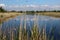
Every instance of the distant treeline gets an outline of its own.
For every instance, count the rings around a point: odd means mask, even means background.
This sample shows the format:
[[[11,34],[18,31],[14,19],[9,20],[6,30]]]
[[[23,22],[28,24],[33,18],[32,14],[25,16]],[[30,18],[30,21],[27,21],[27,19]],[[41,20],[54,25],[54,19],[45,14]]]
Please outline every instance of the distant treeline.
[[[47,10],[39,11],[33,11],[35,10],[31,11],[18,11],[14,10],[8,11],[3,8],[4,7],[0,7],[0,12],[14,12],[25,13],[23,12],[30,13],[35,13],[46,12],[60,12],[60,10],[56,10],[46,11]]]
[[[35,13],[46,12],[60,12],[60,10],[55,10],[49,11],[43,10],[45,11],[16,11],[21,13],[25,12],[30,13]]]

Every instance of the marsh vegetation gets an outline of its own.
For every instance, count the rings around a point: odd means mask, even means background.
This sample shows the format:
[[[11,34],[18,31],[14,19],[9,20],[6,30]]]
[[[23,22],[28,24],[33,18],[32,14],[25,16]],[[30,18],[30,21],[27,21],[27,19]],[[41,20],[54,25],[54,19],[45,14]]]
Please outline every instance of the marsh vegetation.
[[[46,12],[45,10],[43,13],[42,11],[23,11],[23,12],[21,11],[21,12],[15,12],[16,11],[6,12],[6,13],[4,12],[3,14],[2,12],[0,13],[0,22],[1,24],[0,24],[0,40],[57,40],[58,38],[56,38],[57,36],[55,37],[56,25],[53,25],[52,23],[49,23],[52,24],[50,27],[51,27],[49,31],[47,31],[47,25],[44,23],[46,21],[47,22],[47,19],[45,19],[45,21],[43,21],[43,20],[45,17],[43,17],[41,21],[38,21],[38,19],[40,19],[40,18],[38,18],[39,16],[44,15],[44,16],[53,16],[53,17],[60,17],[60,12],[54,11],[54,12]],[[20,16],[19,19],[16,19],[16,20],[14,18],[19,15]],[[43,23],[44,25],[40,26],[40,24],[39,24],[40,22],[43,21]],[[31,18],[33,18],[33,19],[29,19],[29,18],[27,18],[30,14]],[[8,22],[8,21],[5,21],[6,19],[13,20]],[[29,23],[27,23],[28,20],[30,20],[31,23],[29,24]],[[0,8],[1,10],[0,11],[2,11],[3,9]],[[33,15],[34,16],[34,18],[31,15]],[[12,18],[12,19],[9,19],[9,18]],[[30,24],[33,24],[32,26]],[[27,17],[25,16],[28,15]],[[22,17],[22,16],[24,16]],[[59,22],[60,23],[60,21]],[[12,26],[12,25],[14,25]],[[37,17],[38,16],[38,17]],[[50,17],[49,17],[50,18]],[[51,19],[50,20],[51,20]],[[32,21],[32,22],[31,21]],[[51,22],[51,21],[50,21]],[[53,22],[53,21],[52,21]],[[55,21],[54,21],[55,22]],[[16,22],[16,23],[15,23]],[[57,22],[56,22],[57,23]],[[42,24],[42,23],[41,23]],[[28,25],[29,25],[29,26]],[[58,26],[57,26],[58,27]],[[60,35],[60,34],[59,34]],[[60,36],[59,37],[60,37]]]
[[[34,18],[33,18],[34,22],[33,22],[33,26],[32,26],[29,24],[30,26],[27,26],[27,20],[30,20],[30,19],[27,19],[26,15],[23,16],[24,18],[21,17],[19,24],[20,23],[19,26],[17,26],[18,24],[17,23],[15,24],[16,26],[14,26],[13,22],[15,23],[16,22],[16,20],[19,20],[17,19],[15,20],[15,21],[12,21],[12,23],[9,23],[9,24],[4,23],[5,25],[2,25],[2,24],[0,25],[0,40],[55,40],[55,37],[54,34],[55,34],[55,29],[57,28],[53,24],[52,27],[50,29],[47,35],[47,29],[46,28],[47,25],[45,24],[43,26],[39,26],[38,19],[40,19],[36,15],[34,15]],[[23,23],[23,22],[25,22]],[[22,16],[22,15],[21,15]],[[39,15],[38,16],[39,16]],[[17,21],[18,22],[18,21]],[[13,25],[13,26],[12,26]]]

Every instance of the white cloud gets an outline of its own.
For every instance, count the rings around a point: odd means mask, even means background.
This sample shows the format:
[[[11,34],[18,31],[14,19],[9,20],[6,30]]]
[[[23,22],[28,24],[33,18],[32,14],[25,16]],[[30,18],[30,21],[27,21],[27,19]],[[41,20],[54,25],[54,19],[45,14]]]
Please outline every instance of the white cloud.
[[[51,8],[60,8],[60,5],[56,5]]]
[[[11,11],[11,9],[22,10],[46,10],[44,9],[48,10],[52,9],[50,10],[56,9],[60,9],[60,5],[52,5],[54,6],[48,5],[36,5],[32,4],[28,5],[13,5],[7,6],[4,4],[0,4],[0,6],[6,6],[4,7],[9,9],[9,7]]]
[[[39,6],[45,7],[49,7],[49,5],[41,5]]]
[[[0,4],[0,7],[5,7],[7,5],[3,4]]]
[[[21,5],[24,7],[37,7],[37,5],[23,5],[25,6]]]
[[[19,8],[19,6],[17,5],[11,5],[7,7],[11,8]]]
[[[11,5],[7,7],[14,8],[25,8],[31,7],[35,8],[40,6],[38,5]]]
[[[49,8],[60,8],[60,5],[51,5],[53,6],[49,5],[40,5],[40,7],[44,7],[44,8],[48,7]]]
[[[30,5],[30,6],[35,8],[40,6],[38,5]]]

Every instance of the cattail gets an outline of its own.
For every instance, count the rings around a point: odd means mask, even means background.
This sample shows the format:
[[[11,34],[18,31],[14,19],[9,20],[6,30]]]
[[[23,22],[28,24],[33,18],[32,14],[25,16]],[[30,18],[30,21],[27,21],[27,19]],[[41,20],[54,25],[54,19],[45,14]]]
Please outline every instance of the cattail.
[[[3,40],[6,40],[6,34],[3,34]]]
[[[25,10],[24,21],[24,35],[23,33],[24,37],[24,40],[27,40],[27,34],[26,23],[26,12]]]
[[[52,34],[51,39],[52,40],[54,40],[54,37],[55,27],[52,27],[51,34]]]
[[[22,40],[22,19],[20,20],[21,22],[20,23],[19,34],[19,40]]]
[[[37,24],[37,19],[35,18],[37,18],[35,14],[34,25],[34,26],[31,31],[32,35],[32,40],[38,40],[38,36],[39,34]]]
[[[7,36],[6,38],[6,28],[5,29],[3,33],[3,40],[6,40]],[[7,26],[6,24],[5,28],[6,26]]]
[[[26,13],[25,11],[24,18],[24,28],[26,31]]]
[[[12,40],[14,40],[14,34],[12,30],[11,39]]]
[[[2,29],[1,31],[2,27],[2,24],[0,24],[0,40],[2,40]]]
[[[43,26],[43,40],[46,40],[46,24],[44,28]]]
[[[12,30],[11,25],[13,24],[10,24],[10,40],[12,40]]]

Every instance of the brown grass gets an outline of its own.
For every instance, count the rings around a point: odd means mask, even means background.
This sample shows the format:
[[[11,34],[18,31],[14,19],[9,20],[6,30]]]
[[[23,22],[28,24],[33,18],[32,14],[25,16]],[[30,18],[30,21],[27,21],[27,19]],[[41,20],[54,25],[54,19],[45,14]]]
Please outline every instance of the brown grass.
[[[47,16],[58,17],[60,18],[60,12],[40,12],[42,13],[38,13],[38,14]]]

